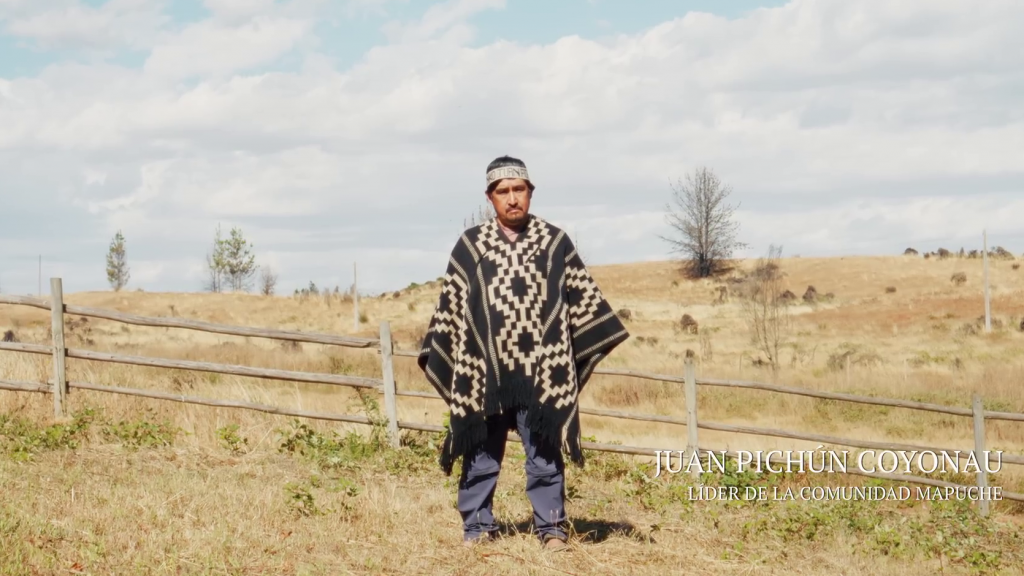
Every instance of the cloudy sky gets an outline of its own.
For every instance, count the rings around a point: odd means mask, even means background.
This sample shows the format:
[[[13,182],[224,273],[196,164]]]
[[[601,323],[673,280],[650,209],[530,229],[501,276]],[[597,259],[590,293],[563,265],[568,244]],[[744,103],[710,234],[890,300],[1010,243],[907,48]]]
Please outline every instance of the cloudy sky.
[[[43,277],[63,276],[66,291],[107,290],[103,255],[118,229],[126,235],[133,287],[153,291],[200,291],[204,259],[217,225],[241,227],[254,244],[258,261],[277,270],[285,293],[309,283],[348,286],[357,260],[360,289],[371,293],[440,276],[464,219],[482,203],[485,165],[506,153],[525,159],[537,185],[533,211],[570,231],[593,264],[666,259],[664,212],[674,182],[701,164],[712,168],[732,188],[748,256],[764,253],[770,243],[783,244],[786,255],[895,254],[906,248],[978,247],[985,226],[991,243],[1024,252],[1024,4],[1017,0],[795,0],[784,2],[689,0],[446,0],[0,0],[0,291],[34,294],[40,254]]]

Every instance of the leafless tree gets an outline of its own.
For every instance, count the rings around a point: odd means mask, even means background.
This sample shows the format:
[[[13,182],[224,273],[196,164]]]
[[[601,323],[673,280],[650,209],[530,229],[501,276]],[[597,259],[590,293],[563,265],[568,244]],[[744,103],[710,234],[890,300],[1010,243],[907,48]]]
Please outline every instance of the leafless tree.
[[[476,212],[471,214],[468,218],[463,220],[463,227],[467,229],[490,220],[496,216],[493,207],[490,203],[485,203],[477,208]]]
[[[754,343],[760,351],[764,352],[774,372],[778,371],[780,360],[780,349],[785,343],[790,326],[790,320],[787,300],[783,297],[784,289],[780,264],[782,248],[771,245],[767,258],[759,259],[753,271],[748,277],[742,292],[742,304],[744,315]]]
[[[731,187],[724,185],[711,169],[700,167],[673,186],[673,201],[677,208],[667,207],[667,222],[675,231],[671,237],[660,237],[671,245],[673,252],[681,254],[684,264],[684,270],[690,277],[705,278],[720,272],[735,250],[746,246],[737,239],[739,224],[733,220],[735,208],[726,202],[731,192]]]
[[[573,244],[580,258],[584,265],[588,265],[590,262],[588,255],[584,253],[579,243],[578,236],[578,232],[574,231],[573,236]]]
[[[260,292],[262,295],[269,296],[274,294],[278,278],[277,274],[268,266],[263,266],[260,279]]]
[[[212,251],[206,255],[206,263],[208,274],[207,280],[204,285],[204,290],[211,292],[221,292],[223,287],[226,263],[225,262],[225,250],[224,241],[222,237],[220,225],[219,224],[216,230]]]

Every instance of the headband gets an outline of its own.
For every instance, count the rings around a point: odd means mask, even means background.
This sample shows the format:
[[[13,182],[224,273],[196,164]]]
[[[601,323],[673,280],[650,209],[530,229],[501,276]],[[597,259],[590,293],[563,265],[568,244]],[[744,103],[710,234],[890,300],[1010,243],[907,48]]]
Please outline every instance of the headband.
[[[527,169],[523,166],[513,166],[504,166],[496,168],[488,172],[486,176],[486,183],[488,186],[497,180],[509,178],[520,178],[529,181],[529,177]]]

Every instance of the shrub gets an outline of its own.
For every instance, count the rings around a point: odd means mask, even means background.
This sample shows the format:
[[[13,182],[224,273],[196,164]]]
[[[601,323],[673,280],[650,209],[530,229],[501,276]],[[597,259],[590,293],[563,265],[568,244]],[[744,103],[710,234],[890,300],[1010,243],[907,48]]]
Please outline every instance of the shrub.
[[[688,314],[684,314],[680,322],[680,326],[683,331],[687,333],[693,334],[697,334],[699,331],[699,324],[692,316]]]

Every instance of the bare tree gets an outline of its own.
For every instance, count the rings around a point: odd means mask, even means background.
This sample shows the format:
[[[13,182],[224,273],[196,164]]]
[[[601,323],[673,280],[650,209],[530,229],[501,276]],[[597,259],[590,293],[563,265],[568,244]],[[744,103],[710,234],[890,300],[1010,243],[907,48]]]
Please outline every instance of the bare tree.
[[[207,272],[208,276],[203,286],[204,291],[215,292],[221,292],[221,272],[216,263],[213,255],[208,254],[206,257]]]
[[[578,231],[574,231],[573,236],[573,244],[581,260],[585,265],[589,264],[589,259],[587,255],[582,250],[578,240]]]
[[[780,349],[785,343],[790,326],[788,303],[783,294],[783,276],[779,262],[781,257],[782,248],[772,245],[769,249],[768,257],[759,259],[741,291],[743,313],[754,343],[766,356],[774,372],[778,371],[780,360]]]
[[[496,216],[493,206],[489,203],[486,203],[478,207],[477,211],[463,221],[463,227],[467,229],[490,220]]]
[[[731,187],[724,185],[712,170],[702,166],[686,176],[686,182],[679,181],[672,187],[675,210],[668,206],[666,220],[676,233],[671,237],[660,237],[671,245],[673,252],[680,253],[684,262],[684,270],[690,277],[705,278],[720,272],[734,251],[746,245],[737,240],[738,223],[733,221],[735,208],[725,202],[731,193]]]
[[[127,262],[126,250],[124,237],[120,230],[115,235],[109,247],[106,259],[106,269],[108,281],[115,291],[119,291],[126,286],[130,278],[130,271]]]
[[[222,236],[219,224],[216,230],[212,251],[206,257],[208,276],[204,289],[211,292],[221,292],[223,287],[223,279],[225,272],[226,265],[225,258],[225,245]]]
[[[260,281],[260,291],[262,295],[269,296],[274,294],[278,278],[277,274],[268,266],[263,266]]]

